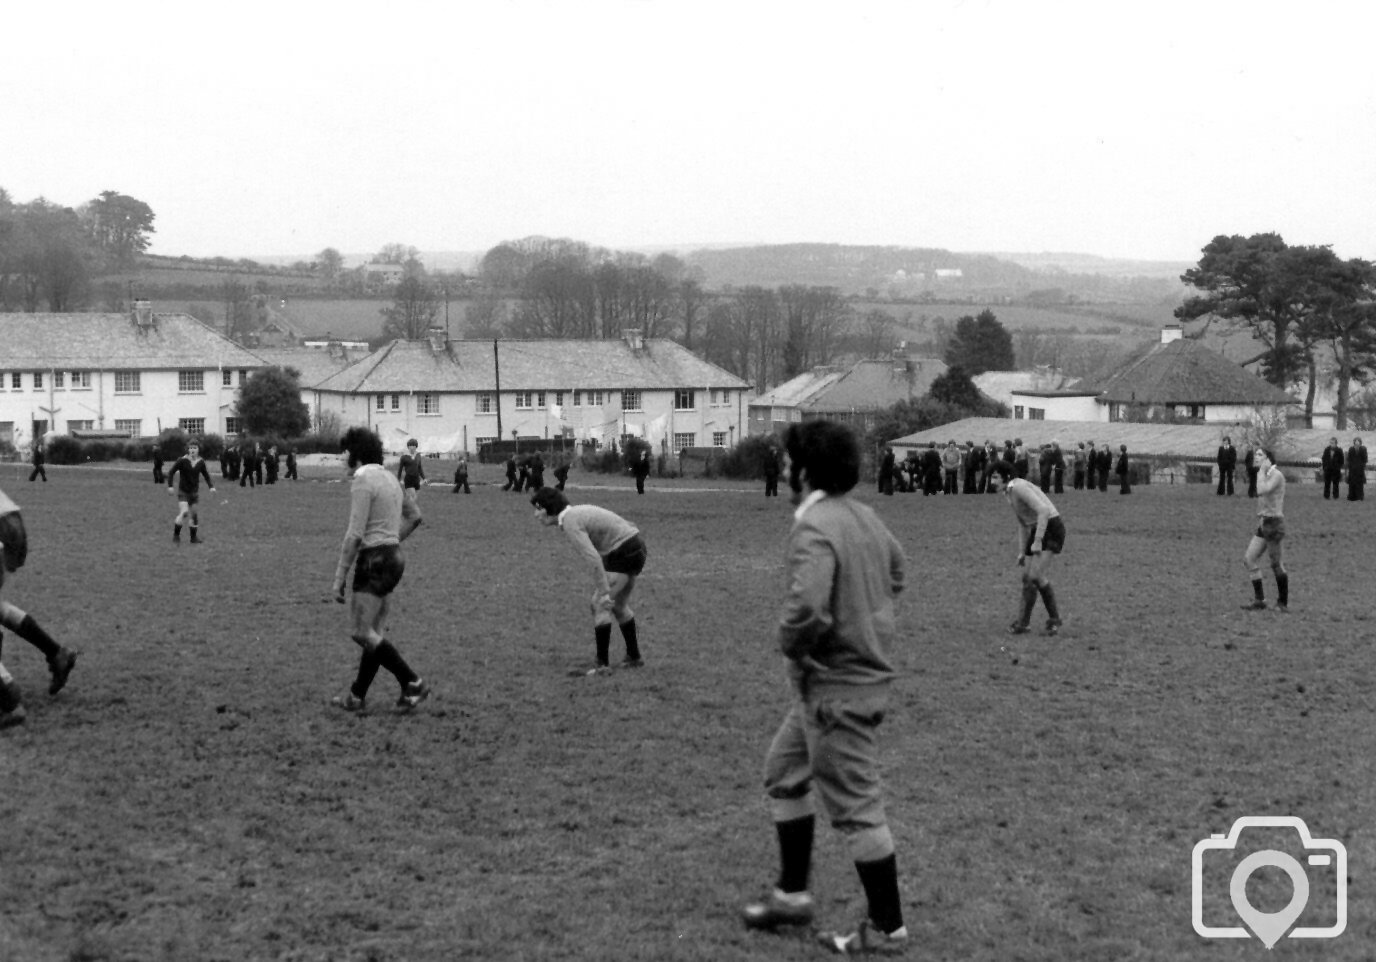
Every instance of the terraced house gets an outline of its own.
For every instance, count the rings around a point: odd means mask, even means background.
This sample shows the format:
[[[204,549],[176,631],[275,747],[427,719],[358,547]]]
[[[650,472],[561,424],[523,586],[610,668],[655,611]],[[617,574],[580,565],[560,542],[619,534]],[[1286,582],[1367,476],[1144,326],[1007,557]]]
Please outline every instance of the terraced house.
[[[389,450],[399,449],[408,437],[417,437],[424,452],[477,451],[482,444],[494,440],[567,438],[600,444],[629,437],[644,437],[660,452],[673,454],[687,447],[732,447],[742,439],[749,384],[668,339],[645,339],[633,331],[613,340],[453,340],[434,330],[428,339],[394,341],[308,388],[315,419],[332,418],[345,425],[364,424],[379,432]]]
[[[239,430],[234,410],[239,388],[256,371],[266,366],[264,360],[216,333],[188,314],[153,312],[148,302],[138,301],[130,313],[0,313],[0,439],[21,447],[46,434],[121,433],[133,437],[155,435],[167,427],[180,427],[193,433],[235,434]]]

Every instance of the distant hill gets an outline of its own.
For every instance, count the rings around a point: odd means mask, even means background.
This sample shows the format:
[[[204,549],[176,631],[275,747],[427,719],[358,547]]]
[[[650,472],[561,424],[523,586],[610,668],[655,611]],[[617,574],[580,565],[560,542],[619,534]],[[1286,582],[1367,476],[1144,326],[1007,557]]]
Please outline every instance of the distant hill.
[[[843,293],[904,299],[966,299],[990,301],[1036,297],[1046,301],[1147,303],[1178,300],[1184,289],[1178,277],[1187,266],[1152,262],[1118,261],[1081,254],[1002,254],[958,253],[942,249],[822,244],[789,244],[692,251],[684,259],[702,272],[708,289],[755,285],[770,288],[794,284],[837,287]]]

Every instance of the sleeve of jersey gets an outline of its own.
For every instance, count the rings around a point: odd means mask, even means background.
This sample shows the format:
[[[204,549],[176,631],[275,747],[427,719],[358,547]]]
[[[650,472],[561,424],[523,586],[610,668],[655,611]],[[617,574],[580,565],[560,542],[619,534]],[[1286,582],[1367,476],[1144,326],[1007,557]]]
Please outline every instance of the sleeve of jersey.
[[[820,531],[802,522],[791,538],[787,560],[788,590],[781,615],[778,638],[781,651],[790,659],[798,659],[811,653],[818,639],[831,630],[834,620],[830,605],[835,572],[835,558],[830,545]]]

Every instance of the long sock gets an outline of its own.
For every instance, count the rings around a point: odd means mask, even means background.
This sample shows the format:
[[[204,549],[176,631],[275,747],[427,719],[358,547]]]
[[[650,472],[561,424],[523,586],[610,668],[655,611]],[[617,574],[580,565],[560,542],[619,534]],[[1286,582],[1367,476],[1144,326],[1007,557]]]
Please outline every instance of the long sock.
[[[1252,578],[1252,585],[1255,599],[1258,601],[1264,601],[1263,582],[1260,577]]]
[[[377,650],[364,648],[361,655],[357,672],[356,679],[351,688],[352,695],[360,699],[366,698],[369,689],[380,667],[380,662]]]
[[[638,637],[636,624],[633,618],[619,625],[625,643],[626,657],[632,660],[639,660],[641,656],[638,645]]]
[[[1282,572],[1277,572],[1276,577],[1278,596],[1278,603],[1283,606],[1288,605],[1288,573]]]
[[[182,528],[182,524],[174,524],[174,540],[180,540],[180,537]]]
[[[1040,594],[1050,618],[1059,620],[1059,614],[1057,605],[1052,587],[1049,583],[1043,583],[1040,587]]]
[[[775,823],[779,846],[781,867],[778,888],[785,893],[800,893],[808,889],[814,834],[815,816],[809,815],[803,817]]]
[[[403,687],[419,680],[419,676],[413,671],[393,644],[389,640],[383,639],[376,648],[379,665],[391,673]]]
[[[891,854],[879,860],[854,863],[866,893],[869,906],[869,917],[879,929],[887,934],[904,926],[897,877],[896,856]]]
[[[1029,624],[1031,618],[1032,612],[1039,594],[1037,586],[1029,583],[1022,588],[1022,612],[1019,624],[1025,625]]]
[[[34,620],[31,616],[26,614],[21,622],[16,626],[11,626],[19,636],[29,642],[41,652],[50,662],[60,653],[61,648]]]
[[[605,666],[609,664],[609,657],[611,630],[611,624],[597,624],[595,628],[596,658],[598,666]]]

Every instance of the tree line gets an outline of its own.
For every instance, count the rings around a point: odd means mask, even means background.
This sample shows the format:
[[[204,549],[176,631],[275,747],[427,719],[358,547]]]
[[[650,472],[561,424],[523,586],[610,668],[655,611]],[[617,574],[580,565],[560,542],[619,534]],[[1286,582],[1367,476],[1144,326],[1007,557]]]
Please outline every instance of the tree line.
[[[93,278],[127,267],[149,246],[155,214],[145,202],[110,189],[75,208],[59,205],[40,197],[26,203],[16,203],[7,191],[0,187],[0,311],[61,312],[77,309],[89,300]]]
[[[1246,329],[1264,346],[1259,355],[1242,363],[1259,361],[1265,379],[1284,390],[1305,385],[1304,409],[1306,424],[1311,426],[1317,385],[1330,374],[1336,386],[1335,410],[1338,429],[1347,429],[1354,384],[1364,383],[1376,370],[1376,264],[1359,258],[1341,259],[1326,245],[1288,245],[1276,232],[1250,235],[1217,235],[1203,250],[1198,264],[1181,276],[1184,282],[1202,293],[1187,298],[1174,314],[1183,321],[1203,320],[1205,330],[1215,322],[1232,329]]]

